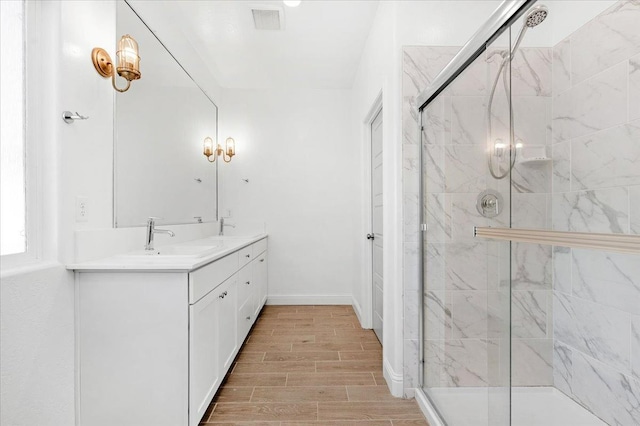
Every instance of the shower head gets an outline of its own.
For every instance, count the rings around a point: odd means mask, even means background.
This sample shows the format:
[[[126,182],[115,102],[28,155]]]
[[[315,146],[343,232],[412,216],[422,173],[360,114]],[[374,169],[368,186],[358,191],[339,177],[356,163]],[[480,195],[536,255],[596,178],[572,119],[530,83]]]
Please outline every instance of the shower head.
[[[525,14],[524,19],[523,25],[518,36],[511,52],[511,58],[513,58],[519,46],[523,39],[527,29],[535,27],[541,23],[547,18],[548,14],[548,10],[546,6],[542,5],[539,5],[532,8]]]
[[[540,5],[533,8],[525,15],[524,20],[524,25],[529,28],[532,28],[538,25],[544,21],[548,15],[548,11],[547,7],[543,5]]]

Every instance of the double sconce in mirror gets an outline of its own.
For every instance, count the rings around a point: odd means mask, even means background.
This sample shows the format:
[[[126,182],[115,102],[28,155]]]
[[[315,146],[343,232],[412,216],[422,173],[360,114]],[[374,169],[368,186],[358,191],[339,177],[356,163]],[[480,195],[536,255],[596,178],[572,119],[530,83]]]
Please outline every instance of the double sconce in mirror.
[[[141,78],[139,63],[140,61],[138,43],[128,34],[121,37],[118,43],[118,49],[116,53],[117,64],[114,65],[112,59],[105,49],[97,47],[92,50],[92,59],[95,69],[103,78],[112,77],[112,87],[119,92],[126,92],[130,87],[131,81],[136,80]],[[121,89],[116,86],[116,72],[120,76],[127,80],[127,86]]]
[[[214,143],[211,137],[206,137],[204,140],[204,148],[203,153],[207,158],[209,162],[214,162],[218,156],[222,156],[224,162],[229,163],[235,154],[235,143],[234,139],[230,137],[226,139],[225,144],[224,150],[220,144],[217,144],[214,150]]]

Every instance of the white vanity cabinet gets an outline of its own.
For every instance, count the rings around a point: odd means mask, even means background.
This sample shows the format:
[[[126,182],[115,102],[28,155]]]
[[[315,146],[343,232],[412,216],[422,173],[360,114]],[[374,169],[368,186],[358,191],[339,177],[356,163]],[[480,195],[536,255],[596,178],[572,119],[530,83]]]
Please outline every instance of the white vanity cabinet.
[[[221,299],[218,291],[212,291],[195,304],[189,307],[189,343],[190,347],[189,356],[189,400],[189,412],[193,414],[193,418],[204,415],[209,403],[223,379],[222,375],[223,371],[219,368],[219,347],[220,335],[218,331],[219,325]]]
[[[135,270],[135,266],[102,268],[77,265],[72,268],[76,271],[77,425],[86,426],[120,425],[125,426],[197,426],[229,369],[266,299],[266,237],[225,253],[209,263],[191,268],[172,265],[166,268]]]
[[[227,371],[231,365],[241,343],[237,338],[236,332],[237,326],[236,294],[238,289],[236,273],[189,307],[190,316],[189,333],[189,386],[190,414],[189,425],[197,425],[200,419],[206,410]],[[210,267],[216,267],[214,262]]]

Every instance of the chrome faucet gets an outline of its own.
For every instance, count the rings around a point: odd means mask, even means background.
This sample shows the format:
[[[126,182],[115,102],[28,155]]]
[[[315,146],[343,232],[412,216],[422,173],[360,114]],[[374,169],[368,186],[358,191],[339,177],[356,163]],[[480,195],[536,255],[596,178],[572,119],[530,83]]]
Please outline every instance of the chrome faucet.
[[[225,224],[225,222],[224,217],[221,217],[219,223],[220,224],[219,235],[222,236],[224,235],[224,228],[225,226],[233,228],[237,227],[236,226],[232,224]]]
[[[149,217],[147,221],[147,227],[145,250],[154,250],[154,234],[159,233],[167,233],[170,237],[174,237],[175,235],[172,231],[168,230],[160,229],[155,229],[155,220],[160,219],[156,217]]]

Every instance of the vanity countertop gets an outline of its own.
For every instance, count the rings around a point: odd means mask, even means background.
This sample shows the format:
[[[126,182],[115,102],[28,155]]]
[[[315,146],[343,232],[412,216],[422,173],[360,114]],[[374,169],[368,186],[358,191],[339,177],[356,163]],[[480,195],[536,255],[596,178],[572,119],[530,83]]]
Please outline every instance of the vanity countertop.
[[[217,260],[267,237],[266,233],[249,236],[214,236],[172,245],[167,245],[159,247],[147,254],[142,250],[89,261],[66,265],[67,270],[81,271],[122,271],[131,272],[136,271],[177,272],[189,272]],[[214,247],[204,251],[208,253],[202,256],[192,255],[160,255],[155,253],[181,247],[185,248],[202,247]]]

